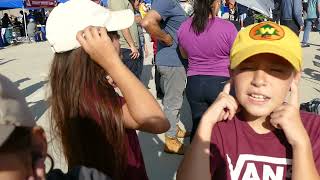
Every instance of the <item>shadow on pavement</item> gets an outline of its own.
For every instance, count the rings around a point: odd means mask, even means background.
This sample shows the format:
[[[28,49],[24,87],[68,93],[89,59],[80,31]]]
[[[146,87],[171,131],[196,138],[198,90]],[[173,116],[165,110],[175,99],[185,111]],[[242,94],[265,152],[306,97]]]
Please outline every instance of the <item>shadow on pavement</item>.
[[[31,103],[33,104],[33,105],[29,107],[36,121],[40,119],[41,116],[45,113],[48,108],[48,105],[46,101],[45,100],[41,100],[39,101]],[[31,104],[30,102],[29,104]]]
[[[3,65],[16,60],[17,59],[11,59],[4,62],[1,62],[0,65]],[[3,60],[2,58],[1,61]]]
[[[139,140],[141,142],[140,144],[142,151],[146,169],[147,171],[148,176],[150,180],[168,180],[175,179],[175,174],[178,167],[183,157],[182,155],[177,155],[164,153],[163,150],[164,144],[162,140],[156,135],[143,132],[139,132],[138,134]]]
[[[304,74],[308,75],[311,79],[315,80],[320,81],[320,71],[311,69],[309,68],[307,68],[303,70]]]
[[[26,81],[31,80],[30,78],[25,78],[18,80],[13,83],[17,86],[20,86],[20,84]]]
[[[316,88],[312,88],[315,90],[319,93],[320,93],[320,90]]]
[[[308,43],[313,46],[316,46],[320,47],[320,45],[316,44]]]
[[[21,90],[22,95],[25,97],[27,97],[36,91],[44,86],[48,81],[41,81],[39,82],[34,84]]]
[[[143,84],[144,84],[146,88],[150,89],[150,87],[148,87],[149,81],[153,79],[152,71],[153,65],[144,65],[143,67],[143,71],[140,79]]]

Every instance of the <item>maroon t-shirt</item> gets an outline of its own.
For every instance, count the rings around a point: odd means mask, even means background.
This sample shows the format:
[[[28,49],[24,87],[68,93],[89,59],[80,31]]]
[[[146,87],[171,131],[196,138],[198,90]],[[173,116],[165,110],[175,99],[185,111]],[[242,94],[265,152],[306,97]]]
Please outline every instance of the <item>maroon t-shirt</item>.
[[[127,148],[127,169],[123,172],[124,174],[124,179],[137,180],[148,180],[147,174],[145,168],[144,162],[141,149],[140,146],[138,137],[135,130],[130,129],[126,129],[125,131],[126,133],[126,137],[125,141]],[[101,124],[101,119],[95,107],[96,106],[89,106],[90,116],[99,124]],[[95,100],[97,96],[96,94],[86,94],[86,102],[90,104],[95,104]],[[119,100],[122,105],[126,103],[124,98],[119,96],[117,99]]]
[[[292,169],[292,150],[291,146],[287,141],[285,135],[282,130],[276,130],[266,134],[258,134],[252,129],[246,121],[242,120],[237,115],[233,120],[220,122],[214,126],[212,133],[210,151],[210,168],[213,179],[244,180],[250,179],[259,180],[274,180],[291,179]],[[320,172],[320,116],[305,112],[301,112],[301,118],[305,128],[309,135],[312,146],[313,155],[318,172]]]
[[[146,172],[143,158],[142,153],[140,146],[138,137],[135,130],[130,129],[126,129],[127,140],[126,142],[128,146],[127,153],[128,161],[127,168],[125,174],[125,179],[136,180],[148,180],[147,174]]]
[[[125,178],[123,179],[138,180],[148,180],[148,178],[145,167],[142,152],[140,146],[138,137],[135,130],[130,129],[126,129],[126,133],[127,157],[128,158],[127,167],[125,174]],[[122,104],[125,104],[125,100],[123,97],[119,97],[120,100]]]

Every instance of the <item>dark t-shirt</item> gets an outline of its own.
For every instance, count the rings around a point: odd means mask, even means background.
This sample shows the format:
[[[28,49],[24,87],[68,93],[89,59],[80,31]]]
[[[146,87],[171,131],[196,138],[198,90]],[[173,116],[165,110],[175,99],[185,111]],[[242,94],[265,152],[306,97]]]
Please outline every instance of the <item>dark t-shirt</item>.
[[[238,10],[238,14],[241,15],[247,13],[248,13],[248,7],[245,6],[240,4],[237,4]]]
[[[230,180],[245,179],[291,179],[292,169],[292,150],[291,146],[287,141],[284,133],[280,129],[266,134],[258,134],[251,128],[247,122],[235,117],[233,120],[220,122],[213,128],[211,140],[210,153],[210,169],[213,179],[226,179]],[[301,112],[301,118],[305,128],[309,135],[312,146],[313,155],[318,172],[320,172],[320,116],[305,112]]]
[[[8,17],[4,17],[0,20],[2,20],[2,28],[8,28],[9,26],[10,23],[11,25],[11,22],[9,18]]]

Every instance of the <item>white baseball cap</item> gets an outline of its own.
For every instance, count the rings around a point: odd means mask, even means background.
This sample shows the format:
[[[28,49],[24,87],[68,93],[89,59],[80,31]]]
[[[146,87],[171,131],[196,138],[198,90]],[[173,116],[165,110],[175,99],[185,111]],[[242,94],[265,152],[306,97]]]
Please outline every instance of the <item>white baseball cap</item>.
[[[6,77],[0,74],[0,147],[5,143],[12,133],[17,126],[24,127],[32,127],[36,125],[33,115],[29,109],[25,99],[20,92],[15,84]]]
[[[108,31],[116,31],[128,28],[133,24],[134,20],[134,13],[130,10],[112,11],[95,3],[90,0],[70,0],[65,3],[61,3],[56,7],[52,11],[49,16],[46,25],[46,36],[53,50],[58,53],[67,51],[75,49],[81,46],[76,39],[77,32],[89,26],[95,26],[106,27]]]

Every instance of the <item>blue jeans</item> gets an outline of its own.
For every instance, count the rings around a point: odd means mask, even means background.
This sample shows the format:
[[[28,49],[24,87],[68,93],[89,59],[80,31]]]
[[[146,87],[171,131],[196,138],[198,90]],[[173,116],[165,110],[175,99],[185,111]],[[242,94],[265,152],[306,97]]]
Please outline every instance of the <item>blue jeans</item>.
[[[132,59],[130,55],[132,50],[128,49],[121,48],[122,60],[123,62],[138,79],[140,79],[141,74],[143,69],[143,56],[141,55],[136,59]]]
[[[280,20],[280,24],[288,27],[289,28],[299,37],[300,31],[299,32],[300,28],[300,26],[295,20],[291,20],[287,19],[289,20]]]
[[[313,22],[317,19],[306,19],[306,23],[304,31],[302,43],[307,44],[309,40],[309,35],[312,29],[312,26]],[[317,30],[319,31],[320,29],[320,25],[318,24]]]
[[[193,137],[194,136],[201,118],[202,116],[208,108],[215,100],[219,94],[223,89],[226,83],[229,79],[229,77],[216,76],[202,75],[196,75],[194,76],[189,76],[187,79],[186,94],[188,102],[189,102],[192,114],[192,119],[193,123],[190,140],[191,142]]]

